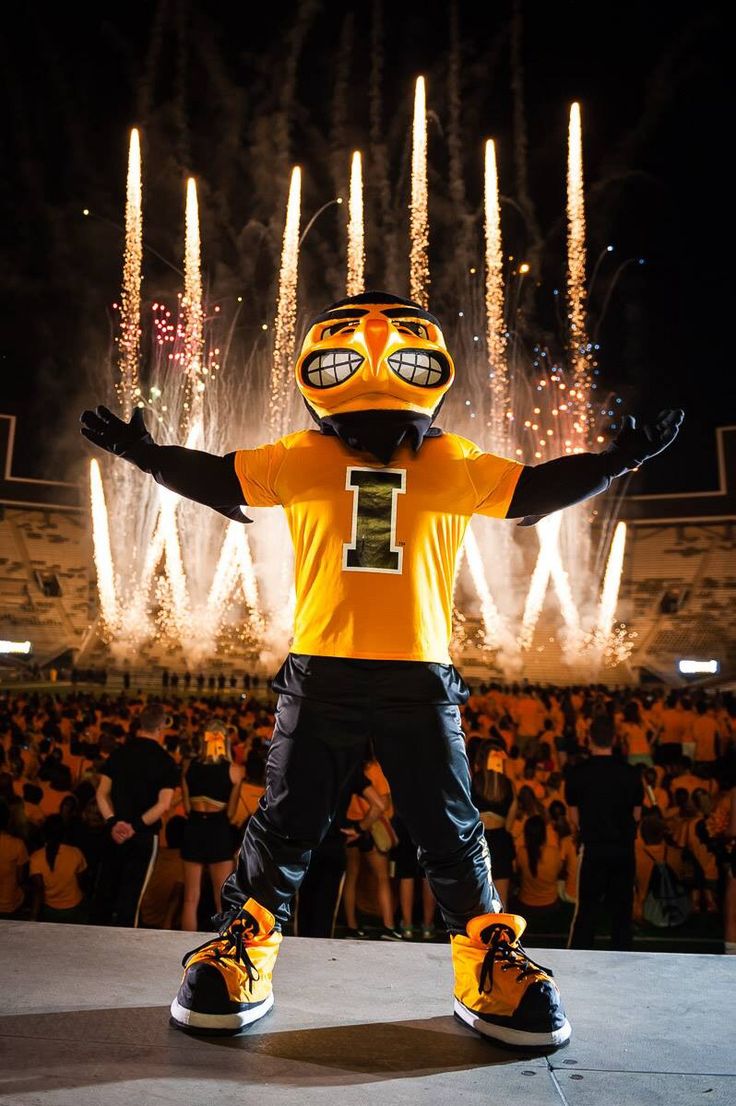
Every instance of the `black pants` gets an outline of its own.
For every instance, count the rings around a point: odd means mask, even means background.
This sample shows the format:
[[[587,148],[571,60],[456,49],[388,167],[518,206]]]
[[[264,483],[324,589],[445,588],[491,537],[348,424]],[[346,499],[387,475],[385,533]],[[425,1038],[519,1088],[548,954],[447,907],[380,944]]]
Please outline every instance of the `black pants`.
[[[601,901],[611,916],[611,947],[615,950],[629,950],[632,944],[632,920],[635,872],[635,861],[633,845],[629,848],[609,848],[584,845],[580,853],[578,879],[578,901],[570,932],[568,947],[576,949],[593,949],[596,918]]]
[[[108,839],[103,854],[91,912],[93,923],[126,927],[137,927],[139,907],[156,859],[158,848],[157,836],[150,833],[136,833],[131,839],[119,845]]]
[[[335,920],[343,886],[346,867],[346,850],[342,834],[339,839],[330,834],[312,853],[308,869],[299,889],[296,916],[296,931],[299,937],[329,938],[333,936]]]
[[[312,853],[327,832],[348,779],[366,756],[370,740],[390,786],[393,803],[418,847],[419,857],[450,932],[463,932],[469,918],[493,911],[496,898],[491,879],[489,855],[480,818],[470,798],[470,776],[458,708],[446,703],[385,701],[380,698],[356,702],[324,702],[282,694],[277,703],[275,728],[268,755],[265,796],[247,826],[236,869],[223,886],[223,914],[232,916],[251,896],[273,913],[280,924],[289,919],[292,899],[303,879]]]

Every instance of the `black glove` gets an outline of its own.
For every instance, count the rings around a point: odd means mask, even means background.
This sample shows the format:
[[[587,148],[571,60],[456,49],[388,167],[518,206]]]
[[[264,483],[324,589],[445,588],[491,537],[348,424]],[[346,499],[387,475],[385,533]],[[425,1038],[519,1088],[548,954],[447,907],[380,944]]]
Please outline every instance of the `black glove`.
[[[142,409],[135,407],[129,424],[123,421],[104,406],[100,405],[94,411],[85,410],[80,417],[81,433],[95,445],[140,466],[140,462],[148,447],[156,445],[145,425]]]
[[[659,454],[673,442],[684,419],[684,411],[680,409],[661,411],[653,424],[637,428],[635,418],[631,416],[624,416],[621,430],[613,442],[604,452],[616,460],[616,468],[621,463],[621,472],[637,468],[645,461]]]

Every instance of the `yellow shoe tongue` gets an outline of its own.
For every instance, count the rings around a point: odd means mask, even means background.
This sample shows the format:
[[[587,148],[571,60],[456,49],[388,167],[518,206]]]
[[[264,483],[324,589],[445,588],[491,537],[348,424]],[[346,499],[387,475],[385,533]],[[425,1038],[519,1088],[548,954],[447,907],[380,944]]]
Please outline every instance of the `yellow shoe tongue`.
[[[271,933],[275,925],[275,916],[255,900],[250,897],[245,903],[242,909],[253,918],[257,925],[256,939],[264,937]]]
[[[492,927],[504,927],[509,930],[508,939],[510,944],[520,939],[526,927],[526,920],[519,915],[507,913],[499,913],[497,914],[488,914],[475,917],[468,923],[466,929],[469,939],[485,944],[488,940],[487,931]]]

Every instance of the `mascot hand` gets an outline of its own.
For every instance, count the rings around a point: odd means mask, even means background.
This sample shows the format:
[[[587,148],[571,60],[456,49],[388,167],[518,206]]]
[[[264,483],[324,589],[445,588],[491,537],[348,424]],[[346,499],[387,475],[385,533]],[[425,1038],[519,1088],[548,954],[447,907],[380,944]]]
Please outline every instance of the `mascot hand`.
[[[104,406],[99,406],[93,411],[85,409],[80,418],[82,435],[97,446],[134,463],[138,463],[137,453],[141,446],[149,446],[155,444],[145,425],[142,410],[136,406],[129,423],[124,422]]]
[[[668,410],[661,411],[653,424],[637,428],[635,418],[631,416],[624,416],[621,430],[609,449],[617,455],[628,469],[636,468],[644,462],[660,453],[673,442],[684,419],[684,411],[680,409]]]

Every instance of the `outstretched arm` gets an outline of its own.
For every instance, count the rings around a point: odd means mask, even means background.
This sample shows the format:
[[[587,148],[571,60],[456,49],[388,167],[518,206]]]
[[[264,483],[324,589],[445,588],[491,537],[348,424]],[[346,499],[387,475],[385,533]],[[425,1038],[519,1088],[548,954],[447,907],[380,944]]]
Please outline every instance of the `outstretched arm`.
[[[234,452],[221,457],[201,451],[175,446],[159,446],[153,440],[145,425],[141,409],[136,408],[129,423],[124,422],[103,406],[98,406],[95,411],[87,410],[81,414],[81,433],[96,446],[123,458],[154,477],[156,482],[185,497],[210,507],[234,521],[249,522],[241,510],[243,492],[234,467]]]
[[[572,505],[607,490],[613,479],[638,467],[647,460],[663,451],[674,439],[684,418],[683,410],[668,410],[660,413],[654,425],[637,428],[633,416],[624,416],[622,430],[608,448],[599,454],[585,453],[565,456],[536,466],[526,466],[520,476],[507,514],[507,518],[522,518],[521,525],[533,525],[547,514]]]

